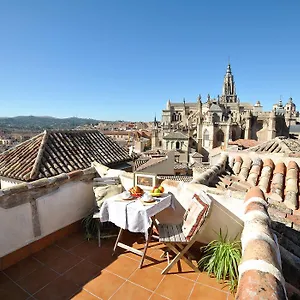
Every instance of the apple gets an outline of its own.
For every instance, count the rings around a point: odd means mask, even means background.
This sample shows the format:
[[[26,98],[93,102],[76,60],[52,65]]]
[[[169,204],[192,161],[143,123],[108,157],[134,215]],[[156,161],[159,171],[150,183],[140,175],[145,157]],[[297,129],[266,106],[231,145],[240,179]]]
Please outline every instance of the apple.
[[[160,189],[159,188],[155,188],[157,189],[154,189],[154,193],[161,193]]]
[[[164,191],[164,187],[163,186],[159,186],[158,188],[162,194]]]

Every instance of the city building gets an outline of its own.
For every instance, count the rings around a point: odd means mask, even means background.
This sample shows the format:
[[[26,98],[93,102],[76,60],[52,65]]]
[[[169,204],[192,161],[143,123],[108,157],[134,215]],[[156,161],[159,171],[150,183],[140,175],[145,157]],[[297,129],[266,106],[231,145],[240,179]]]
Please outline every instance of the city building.
[[[188,161],[189,153],[197,152],[204,156],[204,161],[208,157],[211,149],[218,147],[226,147],[229,141],[234,141],[238,139],[250,139],[262,142],[275,138],[277,136],[288,136],[290,127],[296,125],[299,118],[299,114],[296,109],[296,106],[291,96],[285,106],[281,100],[273,106],[272,111],[264,112],[262,104],[259,100],[253,106],[251,103],[241,102],[237,94],[235,82],[230,63],[228,64],[223,83],[222,95],[212,99],[209,94],[204,103],[200,95],[196,102],[186,102],[185,99],[180,103],[171,102],[169,99],[166,107],[162,112],[162,117],[160,125],[155,119],[155,126],[152,132],[152,149],[174,150],[182,152],[180,159],[183,161]]]

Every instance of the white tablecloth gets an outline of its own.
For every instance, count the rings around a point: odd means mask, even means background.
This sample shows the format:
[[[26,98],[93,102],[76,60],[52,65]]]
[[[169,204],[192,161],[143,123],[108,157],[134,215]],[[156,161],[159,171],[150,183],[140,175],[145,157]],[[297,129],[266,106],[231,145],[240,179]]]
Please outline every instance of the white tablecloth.
[[[122,200],[120,194],[107,199],[104,201],[99,212],[94,214],[94,218],[100,218],[100,222],[105,222],[109,221],[113,223],[122,229],[126,229],[132,232],[142,232],[147,235],[149,227],[150,227],[152,222],[151,217],[155,215],[163,210],[168,207],[172,207],[172,196],[167,194],[159,198],[158,197],[156,202],[152,205],[146,204],[145,206],[139,199],[131,201],[127,200]]]

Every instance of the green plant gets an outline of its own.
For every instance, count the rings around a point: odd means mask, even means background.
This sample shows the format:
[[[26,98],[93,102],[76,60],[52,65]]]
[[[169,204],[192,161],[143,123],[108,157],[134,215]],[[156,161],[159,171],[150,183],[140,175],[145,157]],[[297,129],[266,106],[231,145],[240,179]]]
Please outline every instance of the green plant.
[[[98,219],[93,218],[94,212],[95,214],[96,209],[93,207],[89,212],[86,217],[85,216],[82,220],[82,224],[84,228],[85,232],[85,236],[87,240],[89,240],[97,236],[98,231],[99,221]]]
[[[87,240],[89,240],[97,237],[99,228],[100,226],[101,235],[101,239],[107,239],[112,238],[117,236],[119,229],[118,227],[113,224],[109,222],[101,223],[99,223],[99,219],[93,218],[94,212],[98,211],[98,207],[95,207],[91,209],[87,215],[87,216],[82,219],[82,224],[85,232],[85,236]]]
[[[199,260],[198,265],[201,270],[206,271],[210,275],[214,275],[218,281],[227,281],[231,293],[234,293],[236,290],[238,282],[238,265],[240,261],[241,257],[241,242],[235,238],[234,241],[228,241],[228,231],[224,237],[220,228],[217,240],[212,241],[207,245],[200,248],[203,252],[203,257]]]

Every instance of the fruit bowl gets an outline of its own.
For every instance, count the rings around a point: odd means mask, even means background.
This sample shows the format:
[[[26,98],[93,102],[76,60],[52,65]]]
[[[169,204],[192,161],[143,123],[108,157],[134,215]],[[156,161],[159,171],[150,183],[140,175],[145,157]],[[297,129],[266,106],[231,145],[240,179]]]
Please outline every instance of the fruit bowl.
[[[159,197],[164,193],[160,193],[156,192],[157,193],[153,192],[149,194],[154,197]]]

